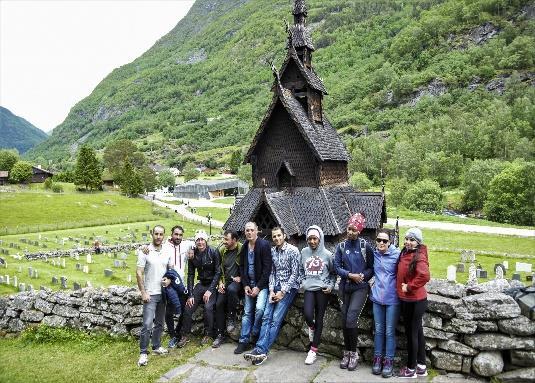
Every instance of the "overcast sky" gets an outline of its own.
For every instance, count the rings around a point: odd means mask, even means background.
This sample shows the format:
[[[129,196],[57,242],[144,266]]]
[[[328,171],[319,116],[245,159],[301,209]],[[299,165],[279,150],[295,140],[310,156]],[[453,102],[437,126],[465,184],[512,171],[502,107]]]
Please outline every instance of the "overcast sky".
[[[90,94],[99,82],[114,69],[132,61],[146,51],[161,37],[170,31],[189,10],[194,1],[188,0],[0,0],[0,105],[45,131],[49,132],[63,121],[74,104]]]

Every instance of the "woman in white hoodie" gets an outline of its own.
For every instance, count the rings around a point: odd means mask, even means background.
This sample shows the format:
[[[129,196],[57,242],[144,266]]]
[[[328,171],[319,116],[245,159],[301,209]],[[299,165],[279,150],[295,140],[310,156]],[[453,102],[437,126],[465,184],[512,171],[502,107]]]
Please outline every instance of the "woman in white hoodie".
[[[322,229],[317,226],[310,226],[306,232],[306,236],[308,247],[303,248],[301,252],[301,273],[304,277],[302,284],[304,291],[304,312],[305,320],[309,328],[309,339],[311,343],[310,351],[308,352],[305,364],[309,365],[314,363],[317,357],[318,347],[320,342],[323,325],[323,320],[330,294],[335,285],[336,277],[333,261],[332,253],[325,248],[324,243],[324,235]]]

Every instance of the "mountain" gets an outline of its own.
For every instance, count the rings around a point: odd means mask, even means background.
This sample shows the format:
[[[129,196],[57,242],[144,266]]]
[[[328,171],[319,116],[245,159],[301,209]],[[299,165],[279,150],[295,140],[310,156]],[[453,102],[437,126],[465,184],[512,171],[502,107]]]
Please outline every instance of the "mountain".
[[[47,139],[48,135],[23,118],[15,115],[12,112],[5,108],[0,106],[0,148],[9,149],[15,148],[22,154],[29,150],[31,148]]]
[[[325,112],[333,125],[343,137],[353,158],[349,170],[363,172],[377,183],[383,170],[388,175],[410,178],[436,177],[443,186],[458,184],[463,167],[471,160],[494,158],[507,161],[517,158],[533,160],[535,156],[535,7],[532,0],[378,0],[307,0],[308,12],[307,24],[311,31],[315,51],[312,58],[314,69],[329,91],[324,100]],[[273,79],[270,62],[280,69],[284,57],[287,35],[284,22],[293,23],[291,13],[293,0],[197,0],[186,17],[139,58],[113,71],[84,99],[74,105],[65,121],[53,130],[50,138],[29,152],[29,158],[42,156],[64,166],[73,160],[77,149],[82,142],[102,150],[111,139],[130,138],[155,162],[180,165],[194,157],[221,164],[231,151],[247,148],[270,104]]]

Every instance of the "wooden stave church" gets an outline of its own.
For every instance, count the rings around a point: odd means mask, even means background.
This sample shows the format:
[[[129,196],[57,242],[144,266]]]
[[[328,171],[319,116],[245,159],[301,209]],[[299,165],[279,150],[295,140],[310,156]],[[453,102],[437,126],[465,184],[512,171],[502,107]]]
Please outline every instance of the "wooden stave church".
[[[326,244],[330,247],[344,238],[349,217],[356,212],[365,213],[367,226],[362,235],[371,239],[386,220],[386,202],[384,192],[359,192],[348,184],[348,162],[350,158],[345,146],[323,112],[322,101],[327,92],[323,83],[312,68],[312,55],[314,48],[309,30],[306,26],[307,8],[304,0],[295,0],[293,8],[294,25],[288,28],[287,54],[279,73],[273,68],[275,80],[273,87],[273,99],[243,161],[252,165],[253,187],[236,206],[223,228],[236,231],[242,236],[246,222],[252,221],[257,223],[263,236],[270,236],[271,228],[278,226],[283,227],[293,243],[304,245],[305,230],[312,225],[319,225],[324,232]]]

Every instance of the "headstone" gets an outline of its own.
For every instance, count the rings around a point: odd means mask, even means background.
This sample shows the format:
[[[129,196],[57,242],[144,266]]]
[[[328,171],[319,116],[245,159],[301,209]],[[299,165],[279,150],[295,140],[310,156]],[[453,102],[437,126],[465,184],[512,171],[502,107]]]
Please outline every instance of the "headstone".
[[[89,267],[86,265],[84,265],[82,269],[82,272],[87,274],[88,272],[89,274]]]
[[[86,257],[86,263],[91,264],[92,262],[92,254],[87,254]]]
[[[467,285],[472,286],[470,285],[475,285],[478,283],[477,278],[477,271],[476,267],[474,263],[471,263],[469,267],[469,276],[468,278]]]
[[[127,254],[123,252],[120,257],[121,259],[126,260],[128,256]]]
[[[526,275],[526,281],[529,281],[533,282],[533,274],[530,274]],[[0,282],[1,284],[1,280]]]
[[[81,289],[81,285],[79,283],[75,282],[73,284],[73,289],[75,290],[79,290]]]
[[[19,277],[15,276],[13,278],[13,286],[18,287],[18,278]]]
[[[456,271],[462,273],[466,272],[465,271],[465,264],[463,263],[458,263],[456,266]]]
[[[132,275],[129,274],[127,277],[127,282],[130,283],[132,282]]]
[[[109,277],[113,276],[113,271],[110,269],[104,269],[104,273],[105,277]]]
[[[510,269],[509,268],[509,264],[507,260],[504,260],[502,263],[506,270]]]
[[[0,275],[0,284],[3,284],[4,282],[4,276],[2,275]]]
[[[503,279],[504,275],[506,275],[506,270],[503,264],[495,264],[494,269],[494,271],[496,275],[496,279]],[[498,276],[500,273],[500,277]]]
[[[515,272],[516,273],[513,273],[511,278],[513,279],[511,280],[515,280],[520,281],[521,279],[520,274]]]
[[[58,284],[58,278],[55,276],[53,276],[51,280],[51,283],[54,285]]]
[[[477,269],[476,272],[476,274],[478,278],[482,278],[484,279],[488,278],[487,271],[482,269]]]
[[[126,261],[122,261],[121,266],[123,269],[126,269],[128,266]]]
[[[22,266],[19,266],[18,269],[18,273],[22,273]]]
[[[85,283],[86,287],[88,287],[88,288],[92,287],[92,285],[90,281],[86,281],[86,285]]]
[[[451,265],[447,267],[447,278],[448,282],[456,282],[456,270],[457,270],[456,266],[452,265]]]
[[[531,273],[532,271],[532,265],[531,263],[517,262],[516,263],[515,268],[516,272],[522,272]]]
[[[79,270],[77,271],[81,270],[82,266],[80,263],[76,263],[76,270]]]
[[[66,264],[65,259],[62,259],[61,262],[61,266],[62,268],[66,268]]]
[[[31,278],[36,279],[39,277],[38,272],[38,270],[36,269],[34,269],[32,274]]]
[[[114,262],[114,266],[115,268],[119,268],[121,265],[120,261],[119,260],[115,260]]]
[[[20,283],[18,286],[19,293],[20,292],[24,292],[26,289],[26,285],[24,283]]]
[[[67,278],[65,276],[61,276],[61,287],[62,289],[66,289],[68,288],[67,283]]]
[[[30,278],[32,277],[33,273],[33,269],[30,265],[30,267],[28,267],[28,273]]]
[[[26,291],[32,291],[34,290],[33,285],[29,284],[26,286]]]

